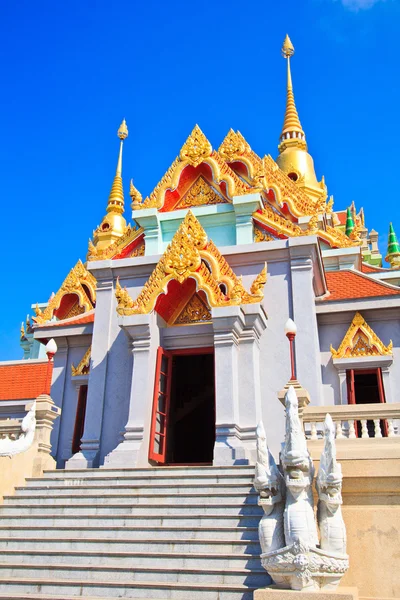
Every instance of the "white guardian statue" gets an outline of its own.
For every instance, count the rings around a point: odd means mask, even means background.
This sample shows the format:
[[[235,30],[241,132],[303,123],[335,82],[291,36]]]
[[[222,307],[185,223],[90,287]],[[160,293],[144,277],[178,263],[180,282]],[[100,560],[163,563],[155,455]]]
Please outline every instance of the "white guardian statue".
[[[35,434],[36,424],[36,400],[29,411],[23,419],[21,423],[21,433],[18,439],[13,440],[8,437],[0,440],[0,456],[9,457],[22,453],[29,449],[33,442]]]
[[[314,466],[307,448],[304,432],[298,413],[298,402],[295,390],[291,385],[285,397],[286,415],[286,433],[278,468],[267,446],[265,430],[261,422],[257,429],[257,458],[254,485],[259,494],[259,502],[265,513],[260,522],[259,534],[262,551],[261,557],[262,563],[276,585],[284,589],[303,590],[335,589],[348,568],[348,557],[346,553],[346,533],[341,511],[341,493],[342,477],[340,465],[336,461],[334,427],[330,414],[325,417],[325,439],[316,486],[318,494],[318,525],[322,536],[319,544],[317,525],[314,514],[313,490]]]

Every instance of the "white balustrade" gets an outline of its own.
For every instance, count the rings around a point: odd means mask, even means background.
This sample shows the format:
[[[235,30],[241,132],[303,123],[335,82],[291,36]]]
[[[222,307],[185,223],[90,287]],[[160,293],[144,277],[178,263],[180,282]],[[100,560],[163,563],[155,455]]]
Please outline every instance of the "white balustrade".
[[[323,424],[326,414],[329,413],[334,421],[336,432],[336,439],[377,438],[381,438],[386,437],[390,438],[399,437],[399,431],[398,422],[400,422],[400,403],[376,403],[374,404],[338,405],[328,406],[309,406],[304,408],[303,419],[305,432],[307,439],[314,441],[323,438]]]

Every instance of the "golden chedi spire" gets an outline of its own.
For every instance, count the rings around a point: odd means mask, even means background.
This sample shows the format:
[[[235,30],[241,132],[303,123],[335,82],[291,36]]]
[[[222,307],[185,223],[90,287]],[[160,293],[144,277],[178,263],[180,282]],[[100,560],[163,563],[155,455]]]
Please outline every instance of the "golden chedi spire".
[[[116,172],[111,189],[106,210],[106,214],[98,228],[96,229],[93,242],[97,249],[101,250],[107,247],[124,234],[127,226],[125,218],[122,216],[124,211],[124,198],[122,176],[122,164],[123,142],[128,136],[128,131],[125,118],[119,128],[117,134],[120,140],[120,146]]]
[[[294,47],[288,35],[286,35],[282,48],[282,54],[287,62],[287,80],[286,107],[283,125],[278,148],[280,154],[276,160],[279,167],[308,194],[311,199],[316,201],[327,197],[327,191],[324,181],[318,182],[315,172],[313,159],[307,150],[306,136],[301,124],[295,102],[294,95],[291,71],[290,60],[294,53]]]

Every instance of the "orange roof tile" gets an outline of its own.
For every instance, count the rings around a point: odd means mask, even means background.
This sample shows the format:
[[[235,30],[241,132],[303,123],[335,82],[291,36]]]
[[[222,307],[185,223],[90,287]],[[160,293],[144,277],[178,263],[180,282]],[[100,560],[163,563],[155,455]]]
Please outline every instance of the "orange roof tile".
[[[33,399],[41,394],[51,392],[48,384],[46,389],[47,380],[50,384],[53,367],[53,361],[48,366],[48,361],[38,362],[32,362],[26,359],[25,363],[8,364],[0,365],[0,400],[25,400]]]
[[[362,265],[362,272],[365,273],[370,273],[385,272],[389,272],[390,270],[389,268],[387,269],[376,266],[370,265],[366,263],[363,262]]]
[[[39,327],[56,327],[74,325],[82,324],[86,324],[94,322],[94,316],[95,312],[93,308],[93,310],[87,312],[87,313],[66,319],[55,321],[47,322],[40,325]]]
[[[328,301],[334,301],[348,299],[355,299],[371,297],[392,296],[400,296],[400,289],[396,289],[392,286],[378,281],[371,278],[366,275],[354,270],[342,270],[340,271],[326,272],[326,277],[328,288],[330,294],[323,300]]]

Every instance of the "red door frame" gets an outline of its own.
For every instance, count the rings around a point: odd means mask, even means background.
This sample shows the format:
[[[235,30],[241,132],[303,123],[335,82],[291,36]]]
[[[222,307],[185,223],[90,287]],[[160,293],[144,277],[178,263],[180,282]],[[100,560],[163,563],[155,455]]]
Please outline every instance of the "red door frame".
[[[72,453],[75,454],[79,452],[81,444],[81,439],[83,435],[87,400],[88,384],[79,386],[78,398],[74,428],[73,436],[72,441]]]
[[[149,449],[149,459],[164,465],[166,462],[167,436],[171,393],[172,373],[172,360],[174,356],[214,354],[214,347],[204,347],[166,350],[160,346],[157,351],[154,390],[153,397],[152,416],[150,432]],[[162,451],[157,453],[154,449],[154,445],[156,436],[160,437],[162,442]],[[165,396],[165,413],[158,410],[159,395]],[[160,386],[161,375],[167,376],[166,391],[162,393]],[[168,359],[167,373],[161,372],[162,360],[164,355]],[[161,415],[163,422],[163,427],[160,426],[160,431],[156,433],[157,419],[157,415]]]

